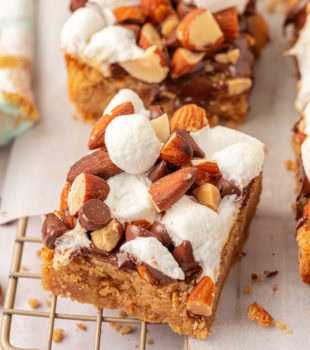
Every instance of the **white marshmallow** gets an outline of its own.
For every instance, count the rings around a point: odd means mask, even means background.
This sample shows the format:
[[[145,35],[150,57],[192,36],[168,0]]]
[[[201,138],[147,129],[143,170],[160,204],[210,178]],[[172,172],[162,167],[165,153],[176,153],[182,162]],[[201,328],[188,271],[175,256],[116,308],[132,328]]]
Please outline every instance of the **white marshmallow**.
[[[121,247],[121,250],[133,255],[139,262],[143,262],[158,270],[167,276],[173,279],[177,279],[184,280],[185,276],[182,270],[167,248],[160,243],[156,238],[150,237],[137,237],[137,238],[126,243]]]
[[[102,10],[109,8],[107,9],[113,9],[122,6],[140,6],[141,2],[141,0],[88,0],[88,4],[92,5],[94,4],[98,6]]]
[[[122,89],[115,95],[106,108],[104,112],[104,114],[109,114],[114,108],[123,103],[127,102],[131,102],[133,105],[135,114],[143,115],[144,116],[148,118],[150,118],[150,111],[146,110],[144,104],[142,100],[137,93],[132,90],[128,89]]]
[[[103,18],[98,11],[94,9],[86,7],[82,7],[77,10],[72,14],[64,25],[61,34],[61,48],[67,53],[72,54],[83,55],[85,47],[93,34],[99,31],[104,28],[106,24]]]
[[[53,266],[55,268],[69,264],[72,260],[74,256],[74,253],[82,248],[90,247],[91,242],[88,238],[87,233],[82,229],[78,229],[67,232],[55,241],[55,250]]]
[[[310,16],[308,16],[305,24],[301,31],[299,32],[299,36],[297,41],[293,48],[289,50],[288,54],[293,55],[297,58],[301,79],[300,89],[298,92],[298,96],[296,102],[296,106],[299,111],[302,111],[310,101],[310,39]]]
[[[148,192],[148,186],[149,184],[145,176],[138,176],[122,173],[112,177],[107,180],[110,188],[110,192],[105,202],[110,208],[112,217],[116,218],[122,222],[140,220],[144,219],[152,223],[156,215],[156,210]]]
[[[241,189],[245,188],[249,184],[251,180],[258,176],[262,170],[264,159],[264,152],[262,147],[254,143],[248,143],[245,142],[241,143],[237,143],[226,148],[213,154],[212,160],[216,161],[224,179],[230,181],[236,185]]]
[[[187,4],[191,4],[195,5],[199,8],[204,8],[210,11],[211,12],[216,12],[221,11],[227,9],[231,7],[236,7],[238,11],[239,14],[243,14],[249,1],[250,0],[185,0],[183,1]]]
[[[135,37],[132,31],[120,26],[115,25],[104,28],[93,35],[92,36],[89,43],[86,47],[83,56],[86,60],[96,59],[95,60],[97,64],[105,64],[107,63],[112,64],[118,62],[123,62],[143,56],[144,50],[137,46]]]
[[[112,120],[106,129],[105,138],[105,143],[111,159],[113,163],[117,165],[121,169],[131,174],[140,174],[145,172],[151,168],[159,157],[161,147],[161,143],[156,136],[155,132],[150,123],[145,117],[136,114],[125,116],[120,116]]]
[[[33,37],[29,30],[24,28],[21,26],[10,26],[4,30],[0,34],[0,41],[1,53],[11,55],[22,56],[27,58],[32,62],[33,54]]]
[[[307,137],[307,138],[303,143],[301,147],[301,153],[304,170],[307,177],[310,181],[310,137]]]
[[[206,154],[206,159],[211,160],[213,153],[214,153],[234,144],[242,142],[254,143],[263,147],[263,143],[255,138],[233,129],[228,128],[220,126],[217,126],[213,128],[207,126],[196,132],[192,132],[191,135],[197,143]]]

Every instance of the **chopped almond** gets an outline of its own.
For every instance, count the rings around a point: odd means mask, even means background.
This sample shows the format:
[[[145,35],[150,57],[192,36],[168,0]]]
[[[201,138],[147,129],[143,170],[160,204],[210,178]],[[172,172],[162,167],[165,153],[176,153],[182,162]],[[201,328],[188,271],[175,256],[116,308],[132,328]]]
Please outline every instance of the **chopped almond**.
[[[55,329],[53,332],[53,341],[59,343],[57,342],[62,342],[63,338],[64,329]]]
[[[34,309],[38,308],[40,305],[40,303],[38,299],[33,298],[29,298],[28,301],[29,306]]]

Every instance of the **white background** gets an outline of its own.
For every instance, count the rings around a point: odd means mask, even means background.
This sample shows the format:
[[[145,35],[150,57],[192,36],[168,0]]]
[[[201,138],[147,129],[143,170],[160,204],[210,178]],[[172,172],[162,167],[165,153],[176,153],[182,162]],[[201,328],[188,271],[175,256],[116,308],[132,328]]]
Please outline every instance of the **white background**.
[[[256,81],[252,97],[252,107],[248,122],[240,129],[262,140],[266,145],[267,152],[264,174],[264,188],[257,214],[252,224],[250,238],[245,248],[246,256],[232,269],[223,292],[212,334],[206,342],[191,341],[191,350],[204,349],[220,350],[235,349],[296,349],[301,350],[309,348],[310,311],[310,288],[302,283],[298,275],[297,250],[294,234],[294,214],[291,208],[295,196],[293,190],[295,186],[292,174],[284,169],[284,161],[293,157],[290,145],[291,128],[298,117],[293,106],[296,93],[293,60],[283,57],[283,52],[287,46],[287,39],[283,38],[281,23],[284,17],[279,13],[266,15],[271,28],[271,41],[256,66]],[[37,62],[35,68],[35,91],[42,118],[38,125],[16,141],[13,147],[0,148],[0,193],[3,193],[3,181],[6,173],[6,192],[10,193],[11,202],[22,211],[25,207],[32,208],[36,199],[45,201],[44,211],[54,208],[69,164],[86,152],[86,143],[89,127],[70,119],[73,109],[68,101],[66,91],[66,76],[62,54],[58,49],[60,29],[68,14],[64,0],[38,1],[36,19],[38,31]],[[47,321],[42,319],[25,319],[18,317],[13,321],[12,340],[15,346],[44,348]],[[87,332],[77,331],[75,322],[57,321],[56,328],[64,328],[66,334],[63,343],[54,345],[54,349],[93,349],[94,324],[87,324]],[[0,227],[0,284],[5,291],[16,227],[15,223]],[[293,333],[287,334],[275,327],[263,328],[249,321],[246,310],[248,305],[255,301],[265,307],[275,319],[288,325]],[[165,326],[149,326],[148,338],[155,341],[148,349],[182,349],[183,338],[175,334]],[[139,330],[122,337],[108,326],[104,324],[102,336],[102,349],[134,349],[134,345],[139,343]],[[19,285],[16,307],[28,309],[27,298],[37,298],[42,302],[41,311],[49,310],[44,304],[49,294],[41,291],[40,281],[23,280]],[[26,246],[23,264],[32,272],[40,271],[40,260],[36,257],[37,245],[31,244]],[[93,307],[58,299],[57,312],[84,312],[96,314]],[[253,283],[250,278],[252,272],[263,275],[263,270],[279,270],[279,274],[270,279]],[[29,236],[40,236],[40,217],[30,219]],[[253,289],[253,295],[244,294],[243,289],[248,283]],[[260,0],[260,8],[264,9],[266,1]],[[10,151],[11,157],[8,173],[7,168]],[[272,292],[274,285],[278,286],[277,293]],[[104,315],[111,315],[106,309]]]

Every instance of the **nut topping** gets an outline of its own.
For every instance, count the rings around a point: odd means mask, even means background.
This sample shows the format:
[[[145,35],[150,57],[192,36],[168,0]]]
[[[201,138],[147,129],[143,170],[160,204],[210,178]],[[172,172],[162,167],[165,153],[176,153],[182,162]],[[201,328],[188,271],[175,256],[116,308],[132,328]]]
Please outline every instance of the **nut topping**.
[[[173,133],[167,142],[162,149],[160,153],[160,158],[174,165],[181,166],[185,165],[189,163],[193,156],[193,150],[189,144],[177,133]]]
[[[151,120],[151,124],[156,134],[156,135],[161,142],[166,142],[169,137],[170,133],[170,127],[168,115],[165,112],[163,115],[155,119]]]
[[[68,199],[69,193],[71,189],[72,184],[68,182],[67,182],[63,189],[61,193],[60,200],[60,209],[59,209],[61,214],[62,214],[67,211],[68,211]]]
[[[57,238],[64,234],[67,230],[67,228],[63,222],[53,213],[48,214],[44,216],[44,221],[42,227],[42,235],[43,241],[45,245],[48,249],[54,249],[55,247],[55,242]]]
[[[196,174],[195,169],[190,167],[186,167],[175,172],[162,178],[151,185],[149,189],[150,194],[158,212],[161,212],[169,208],[177,201],[187,192],[194,182]]]
[[[166,59],[162,51],[159,50],[156,46],[152,46],[147,49],[144,53],[144,55],[134,60],[130,60],[125,62],[121,62],[120,65],[131,75],[136,78],[149,83],[158,83],[162,81],[168,76],[169,68],[166,62]]]
[[[214,14],[214,17],[225,36],[225,41],[232,41],[238,38],[239,36],[239,26],[238,15],[236,7],[233,7],[226,10],[224,10]]]
[[[140,33],[139,43],[138,41],[138,43],[141,48],[146,49],[150,47],[155,45],[158,48],[162,50],[164,47],[163,42],[159,34],[152,24],[151,23],[147,23],[142,26]]]
[[[216,162],[210,162],[203,160],[192,160],[193,167],[194,166],[197,170],[197,174],[196,178],[195,183],[198,187],[206,183],[210,183],[214,185],[216,185],[221,175],[221,173]]]
[[[88,231],[93,231],[98,230],[102,228],[110,221],[111,217],[110,209],[103,201],[96,199],[91,199],[83,204],[78,214],[78,218],[80,225]]]
[[[252,80],[249,78],[236,78],[234,79],[230,79],[227,81],[228,87],[228,94],[232,96],[239,95],[249,91],[252,87]]]
[[[105,180],[97,176],[90,174],[82,173],[76,177],[72,185],[69,195],[68,199],[68,203],[69,211],[70,215],[76,215],[80,208],[82,207],[83,203],[91,199],[98,199],[103,200],[107,197],[110,190],[109,186]]]
[[[110,114],[104,115],[97,121],[91,133],[88,145],[88,148],[91,150],[105,146],[105,132],[108,125],[115,117],[122,115],[129,115],[134,113],[134,107],[132,103],[130,102],[126,102],[119,105],[112,110]]]
[[[217,211],[221,198],[220,192],[219,192],[218,188],[210,183],[206,183],[201,186],[193,190],[193,195],[196,197],[200,204],[204,205],[215,211]]]
[[[218,24],[212,14],[208,11],[202,8],[200,8],[191,11],[185,16],[177,27],[176,32],[177,37],[184,47],[190,50],[207,51],[213,50],[221,45],[224,40],[224,35]]]
[[[212,313],[213,300],[214,296],[215,286],[213,282],[209,276],[204,276],[201,280],[194,288],[188,297],[187,302],[187,308],[192,314],[197,315],[205,316],[206,317],[211,315]]]
[[[207,119],[205,110],[195,104],[189,104],[183,106],[176,111],[175,111],[170,121],[171,132],[177,129],[181,129],[186,130],[192,132],[197,131],[209,124]]]
[[[77,176],[82,173],[87,173],[99,176],[106,179],[122,172],[123,171],[114,164],[112,162],[107,151],[97,151],[84,157],[75,163],[70,169],[67,175],[67,181],[72,183]]]
[[[170,73],[172,78],[176,79],[188,73],[201,62],[205,55],[205,53],[204,52],[200,53],[193,52],[184,48],[177,48],[173,55],[171,62],[171,73]]]
[[[114,9],[113,8],[113,13],[116,19],[116,23],[125,22],[137,24],[141,24],[145,22],[146,17],[141,7],[137,6],[121,6]]]
[[[108,252],[112,251],[118,244],[121,240],[123,231],[122,226],[118,220],[114,219],[112,219],[106,226],[98,230],[91,232],[91,237],[92,241],[95,245],[98,248]]]
[[[262,307],[258,304],[256,303],[252,303],[252,304],[248,306],[248,318],[253,321],[255,321],[262,326],[266,327],[271,325],[273,320],[272,316]]]
[[[163,36],[167,36],[169,32],[177,26],[179,22],[179,20],[176,14],[170,14],[161,24],[161,32]]]
[[[165,18],[175,12],[174,11],[173,9],[170,5],[170,1],[168,0],[141,0],[141,6],[144,11],[150,19],[152,23],[160,23],[165,20]]]

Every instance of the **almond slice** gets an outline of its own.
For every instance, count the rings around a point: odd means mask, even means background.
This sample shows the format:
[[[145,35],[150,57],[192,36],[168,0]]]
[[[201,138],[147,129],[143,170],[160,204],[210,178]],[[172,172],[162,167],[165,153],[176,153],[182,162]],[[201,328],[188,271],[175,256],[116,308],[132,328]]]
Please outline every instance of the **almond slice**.
[[[149,189],[150,194],[158,212],[161,212],[169,208],[177,201],[187,192],[194,182],[196,174],[195,169],[190,167],[186,167],[175,172],[160,179],[152,184]]]
[[[151,124],[156,134],[156,135],[161,142],[166,142],[169,137],[170,133],[170,127],[168,115],[165,112],[163,115],[158,118],[151,120]]]
[[[101,249],[108,252],[112,251],[118,244],[122,238],[123,230],[122,226],[118,220],[114,219],[112,219],[106,226],[101,229],[91,232],[91,239],[97,248]]]
[[[124,102],[113,109],[110,114],[103,115],[96,123],[90,135],[88,146],[89,149],[92,150],[106,146],[105,145],[105,132],[108,125],[115,117],[122,115],[129,115],[135,112],[132,102]]]
[[[160,159],[164,160],[172,164],[179,166],[183,166],[189,163],[193,156],[193,150],[189,144],[177,133],[173,133],[167,142],[162,149],[160,153]]]
[[[127,22],[137,24],[141,24],[145,22],[146,18],[146,16],[144,12],[141,7],[137,6],[119,6],[121,7],[114,8],[113,11],[112,11],[116,19],[117,24],[118,23],[123,22]]]
[[[140,57],[134,60],[130,60],[125,62],[121,62],[120,64],[129,74],[138,79],[145,82],[150,83],[158,83],[162,81],[167,77],[169,70],[164,54],[164,53],[155,46],[152,46],[147,49],[142,57]]]
[[[205,53],[199,53],[193,52],[184,48],[177,48],[174,53],[172,57],[171,64],[171,71],[170,73],[172,78],[176,79],[188,73],[202,61],[205,55]]]
[[[200,8],[191,11],[185,16],[177,27],[176,32],[177,37],[184,47],[191,50],[209,51],[213,50],[219,46],[224,40],[224,35],[218,24],[212,14],[208,11],[204,9]]]
[[[232,41],[238,38],[240,34],[239,33],[239,24],[238,15],[236,7],[233,7],[226,10],[221,11],[217,13],[213,14],[214,17],[225,36],[225,41]]]
[[[72,216],[76,215],[82,206],[84,202],[85,202],[91,199],[96,199],[105,200],[108,195],[110,190],[109,186],[105,180],[97,176],[90,174],[82,173],[77,176],[73,182],[68,198],[68,202],[69,212]]]
[[[206,183],[210,183],[214,185],[216,185],[217,181],[221,177],[221,173],[216,162],[209,162],[205,160],[192,160],[192,162],[193,166],[197,169],[195,183],[198,187]]]
[[[204,276],[201,280],[194,288],[188,297],[187,302],[187,309],[195,315],[205,316],[206,317],[212,315],[213,300],[214,296],[215,286],[213,282],[209,276]]]
[[[77,176],[82,173],[87,173],[99,176],[106,179],[122,172],[122,170],[117,167],[111,160],[107,151],[96,151],[84,157],[75,163],[70,169],[67,175],[67,181],[72,183]]]
[[[171,132],[177,129],[181,129],[186,130],[191,132],[193,131],[197,131],[208,125],[208,121],[206,115],[206,113],[204,109],[194,104],[189,104],[183,106],[176,111],[175,112],[170,120]]]
[[[217,211],[221,198],[220,192],[219,191],[217,187],[210,183],[206,183],[202,185],[193,190],[193,194],[199,202],[201,204],[206,206],[215,211]]]
[[[151,23],[145,23],[142,28],[140,32],[140,37],[138,43],[141,48],[146,49],[150,47],[155,45],[158,48],[162,50],[164,47],[163,42],[158,32]]]

